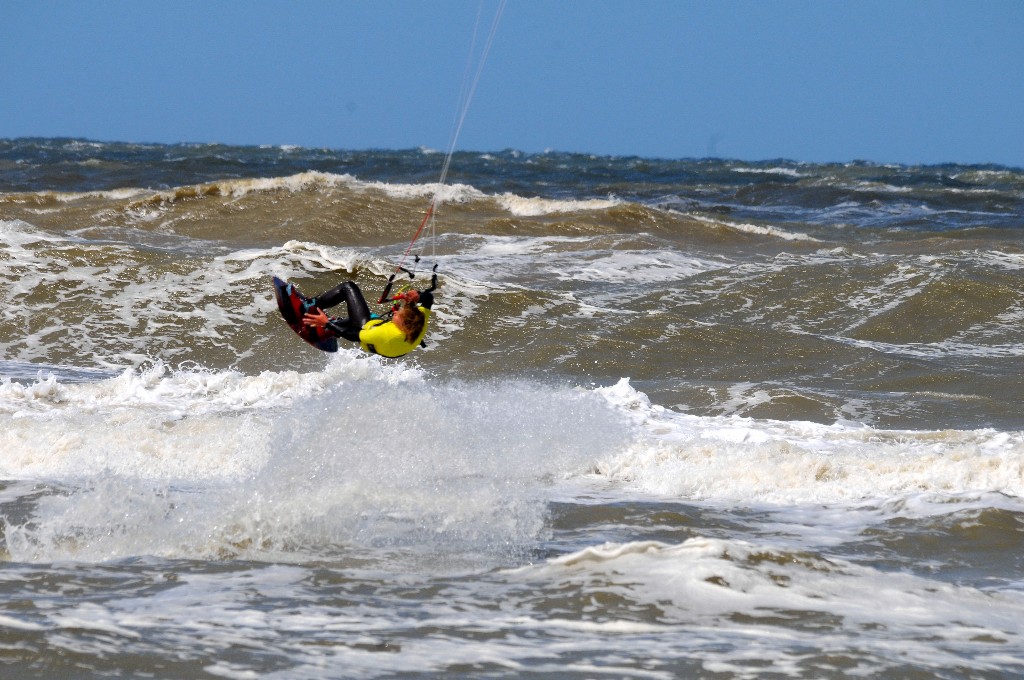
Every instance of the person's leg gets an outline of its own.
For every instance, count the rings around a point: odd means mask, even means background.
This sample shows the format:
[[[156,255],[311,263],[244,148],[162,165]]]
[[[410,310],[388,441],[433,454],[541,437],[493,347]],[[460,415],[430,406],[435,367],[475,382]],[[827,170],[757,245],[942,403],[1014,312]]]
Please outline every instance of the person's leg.
[[[366,301],[358,286],[355,282],[349,281],[344,284],[344,294],[349,318],[357,328],[360,328],[371,319],[372,314]]]
[[[330,323],[328,327],[332,329],[340,337],[346,340],[359,343],[359,333],[362,326],[355,326],[351,319],[345,319],[338,319]]]
[[[345,300],[345,289],[352,282],[345,282],[320,294],[313,297],[307,298],[307,302],[324,310],[334,306]]]
[[[333,307],[342,301],[346,303],[348,317],[334,322],[334,327],[343,329],[341,337],[353,341],[358,341],[358,333],[372,315],[365,299],[356,283],[347,281],[309,300],[310,303],[322,309]]]

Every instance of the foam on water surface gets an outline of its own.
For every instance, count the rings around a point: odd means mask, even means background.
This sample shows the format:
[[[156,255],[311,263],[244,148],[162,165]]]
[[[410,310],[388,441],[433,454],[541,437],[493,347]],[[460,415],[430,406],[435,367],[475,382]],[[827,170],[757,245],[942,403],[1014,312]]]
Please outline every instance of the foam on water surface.
[[[587,468],[596,452],[613,450],[626,438],[629,425],[611,416],[608,404],[591,392],[520,383],[438,385],[425,382],[416,370],[351,353],[339,353],[324,373],[270,373],[257,375],[168,370],[161,366],[90,384],[62,385],[51,377],[29,385],[6,382],[1,392],[5,458],[0,477],[49,480],[66,491],[39,500],[33,523],[6,527],[8,550],[20,560],[68,558],[93,561],[147,553],[177,558],[223,554],[328,555],[352,541],[382,548],[394,542],[471,554],[470,544],[487,554],[529,546],[544,528],[545,486]]]
[[[1018,497],[1024,496],[1024,433],[992,430],[956,431],[888,431],[855,424],[766,421],[740,417],[696,417],[658,407],[624,381],[599,391],[623,412],[628,414],[649,433],[626,451],[601,461],[597,468],[601,475],[664,497],[706,500],[722,503],[828,504],[883,498],[926,491],[955,494],[990,490]]]

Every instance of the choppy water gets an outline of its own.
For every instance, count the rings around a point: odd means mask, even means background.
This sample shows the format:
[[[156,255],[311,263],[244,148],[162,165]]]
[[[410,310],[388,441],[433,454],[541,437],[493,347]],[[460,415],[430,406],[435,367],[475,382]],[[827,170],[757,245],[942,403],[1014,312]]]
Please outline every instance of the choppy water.
[[[277,316],[268,280],[275,273],[313,293],[348,277],[377,292],[433,197],[442,156],[429,150],[352,152],[295,148],[106,144],[69,140],[0,140],[0,515],[5,560],[0,567],[0,668],[4,677],[317,678],[354,677],[883,677],[1004,678],[1024,673],[1024,170],[994,166],[897,166],[613,158],[563,154],[456,153],[434,237],[419,241],[426,266],[438,261],[442,282],[427,348],[396,362],[345,350],[331,357],[302,344]]]

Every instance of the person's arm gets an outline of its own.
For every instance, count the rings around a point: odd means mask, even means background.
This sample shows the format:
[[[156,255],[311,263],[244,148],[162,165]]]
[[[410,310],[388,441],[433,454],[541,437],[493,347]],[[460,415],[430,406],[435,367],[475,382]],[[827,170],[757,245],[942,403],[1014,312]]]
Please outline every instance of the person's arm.
[[[335,320],[328,317],[323,311],[318,308],[313,308],[315,311],[306,312],[303,319],[305,325],[328,330],[337,336],[341,336],[341,330],[334,324]]]
[[[431,285],[429,288],[419,292],[419,305],[429,309],[431,308],[434,300],[433,291],[437,289],[438,283],[438,278],[435,270],[432,276]]]
[[[438,284],[438,279],[436,271],[436,264],[435,266],[435,270],[432,275],[431,282],[431,286],[422,293],[431,293],[437,288]]]

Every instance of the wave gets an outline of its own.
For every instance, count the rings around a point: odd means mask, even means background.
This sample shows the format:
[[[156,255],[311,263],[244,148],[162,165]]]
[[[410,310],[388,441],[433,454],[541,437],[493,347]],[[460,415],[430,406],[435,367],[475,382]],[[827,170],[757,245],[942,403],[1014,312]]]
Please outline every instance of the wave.
[[[436,422],[423,426],[444,450],[449,434],[466,430],[452,419],[492,417],[503,412],[505,403],[515,403],[519,412],[568,408],[597,413],[601,402],[614,415],[596,439],[586,434],[591,455],[572,445],[577,464],[614,484],[672,498],[732,503],[850,502],[923,493],[966,494],[991,491],[1024,498],[1019,468],[1024,456],[1024,433],[990,430],[903,431],[879,429],[851,423],[828,425],[727,416],[692,416],[658,406],[624,379],[612,386],[576,391],[519,381],[501,384],[426,382],[422,369],[353,353],[339,353],[321,372],[267,371],[250,377],[233,371],[171,369],[160,363],[94,382],[63,383],[50,373],[28,383],[0,381],[0,413],[7,422],[1,478],[77,477],[114,469],[125,475],[174,478],[192,464],[191,478],[230,476],[264,461],[267,445],[229,444],[235,425],[225,431],[213,455],[194,457],[194,441],[235,420],[279,411],[297,437],[304,411],[323,409],[334,417],[337,404],[372,416],[388,388],[418,403],[420,394],[435,405],[428,408]],[[517,441],[555,451],[548,418],[522,418]],[[593,427],[572,416],[574,438]],[[32,431],[41,433],[30,447],[21,435]],[[144,448],[172,447],[155,457]],[[126,429],[138,430],[140,437],[124,437]],[[264,442],[275,440],[259,425]],[[119,423],[120,434],[110,432],[110,423]],[[77,423],[68,437],[68,418]],[[617,443],[594,447],[602,439]],[[497,447],[519,446],[510,440]]]
[[[578,616],[522,623],[539,629],[553,627],[568,633],[633,634],[648,656],[665,659],[664,651],[674,647],[666,638],[678,639],[681,626],[687,633],[686,658],[700,660],[703,670],[735,674],[752,657],[767,660],[745,675],[820,675],[824,669],[843,671],[823,656],[809,656],[806,650],[820,648],[823,640],[845,640],[855,635],[858,669],[879,676],[912,666],[941,674],[959,663],[984,674],[1005,663],[1004,645],[1024,643],[1019,594],[959,585],[938,585],[934,578],[876,568],[835,557],[777,545],[700,536],[678,543],[643,541],[594,545],[532,565],[505,572],[508,579],[526,589],[543,592],[552,588],[579,593],[581,601],[603,603],[603,611],[613,611],[616,626],[580,625]],[[754,626],[771,628],[772,635],[750,634]],[[878,607],[879,592],[884,592],[887,606]],[[936,639],[945,652],[936,656]],[[714,640],[705,637],[709,628],[715,631]]]
[[[812,176],[794,168],[786,167],[732,167],[732,172],[743,174],[779,175],[794,178],[802,178]]]
[[[713,417],[684,415],[653,404],[624,379],[615,386],[598,390],[650,434],[627,451],[601,460],[594,471],[608,480],[666,498],[712,501],[717,503],[770,504],[844,503],[922,493],[965,494],[991,491],[1024,498],[1024,481],[1019,473],[1024,456],[1024,432],[984,430],[905,431],[883,430],[852,423],[823,424],[757,420],[735,416]]]
[[[620,200],[612,199],[560,200],[536,198],[528,198],[507,194],[498,197],[498,203],[512,215],[524,217],[540,216],[565,213],[592,211],[604,211],[623,204]]]
[[[172,190],[154,192],[142,200],[132,202],[127,205],[127,209],[136,209],[143,206],[207,197],[224,197],[241,198],[254,193],[268,193],[284,191],[295,193],[323,187],[339,186],[354,183],[354,177],[317,172],[307,172],[286,177],[272,178],[233,179],[188,186],[178,187]]]
[[[89,201],[108,201],[115,208],[129,212],[162,207],[208,198],[227,198],[236,200],[255,195],[266,195],[284,192],[293,194],[314,193],[335,189],[345,189],[356,193],[379,192],[390,198],[401,201],[416,200],[437,201],[438,205],[489,202],[515,217],[537,217],[570,213],[605,211],[623,204],[619,199],[556,199],[520,196],[510,193],[490,195],[466,184],[440,184],[434,183],[414,184],[359,180],[351,175],[311,171],[283,177],[227,179],[157,191],[140,188],[122,188],[104,191],[72,192],[48,191],[0,194],[0,204],[46,206]]]
[[[91,561],[143,554],[188,557],[326,555],[371,536],[373,544],[448,546],[444,549],[489,556],[532,543],[542,529],[550,481],[582,470],[595,454],[621,446],[630,430],[595,393],[526,382],[428,383],[418,371],[356,354],[341,354],[322,373],[267,372],[258,376],[151,368],[84,385],[63,385],[49,377],[30,385],[0,384],[3,449],[0,477],[58,484],[60,492],[40,499],[30,523],[8,523],[4,530],[8,552],[17,560],[85,559]],[[404,446],[392,433],[407,425],[415,429],[415,446]],[[506,417],[511,404],[518,417]]]
[[[30,522],[7,520],[3,532],[11,558],[23,561],[66,559],[104,560],[142,554],[182,558],[304,559],[334,555],[372,535],[371,548],[394,545],[477,555],[486,560],[534,545],[545,525],[548,500],[565,488],[573,494],[654,498],[731,508],[820,507],[821,522],[841,517],[835,536],[890,517],[923,517],[980,507],[1022,513],[1024,433],[993,430],[884,430],[851,423],[826,425],[724,416],[695,416],[656,406],[626,378],[608,387],[576,388],[527,380],[440,380],[409,364],[393,364],[355,352],[335,355],[320,372],[266,371],[256,375],[154,365],[91,381],[68,382],[43,374],[33,382],[0,381],[1,480],[24,480],[52,486],[35,505]],[[416,445],[404,448],[386,434],[403,422],[416,423]],[[39,485],[10,486],[6,494],[39,496]],[[591,558],[566,558],[566,565]]]
[[[104,191],[70,192],[44,191],[20,193],[0,193],[0,205],[13,205],[50,206],[92,200],[121,201],[138,199],[136,198],[150,194],[148,190],[136,188],[124,188]]]
[[[790,241],[797,241],[818,242],[820,240],[803,233],[789,231],[773,226],[743,223],[708,217],[700,214],[686,213],[687,217],[702,223],[711,225],[715,227],[728,229],[741,233],[768,236]]]

